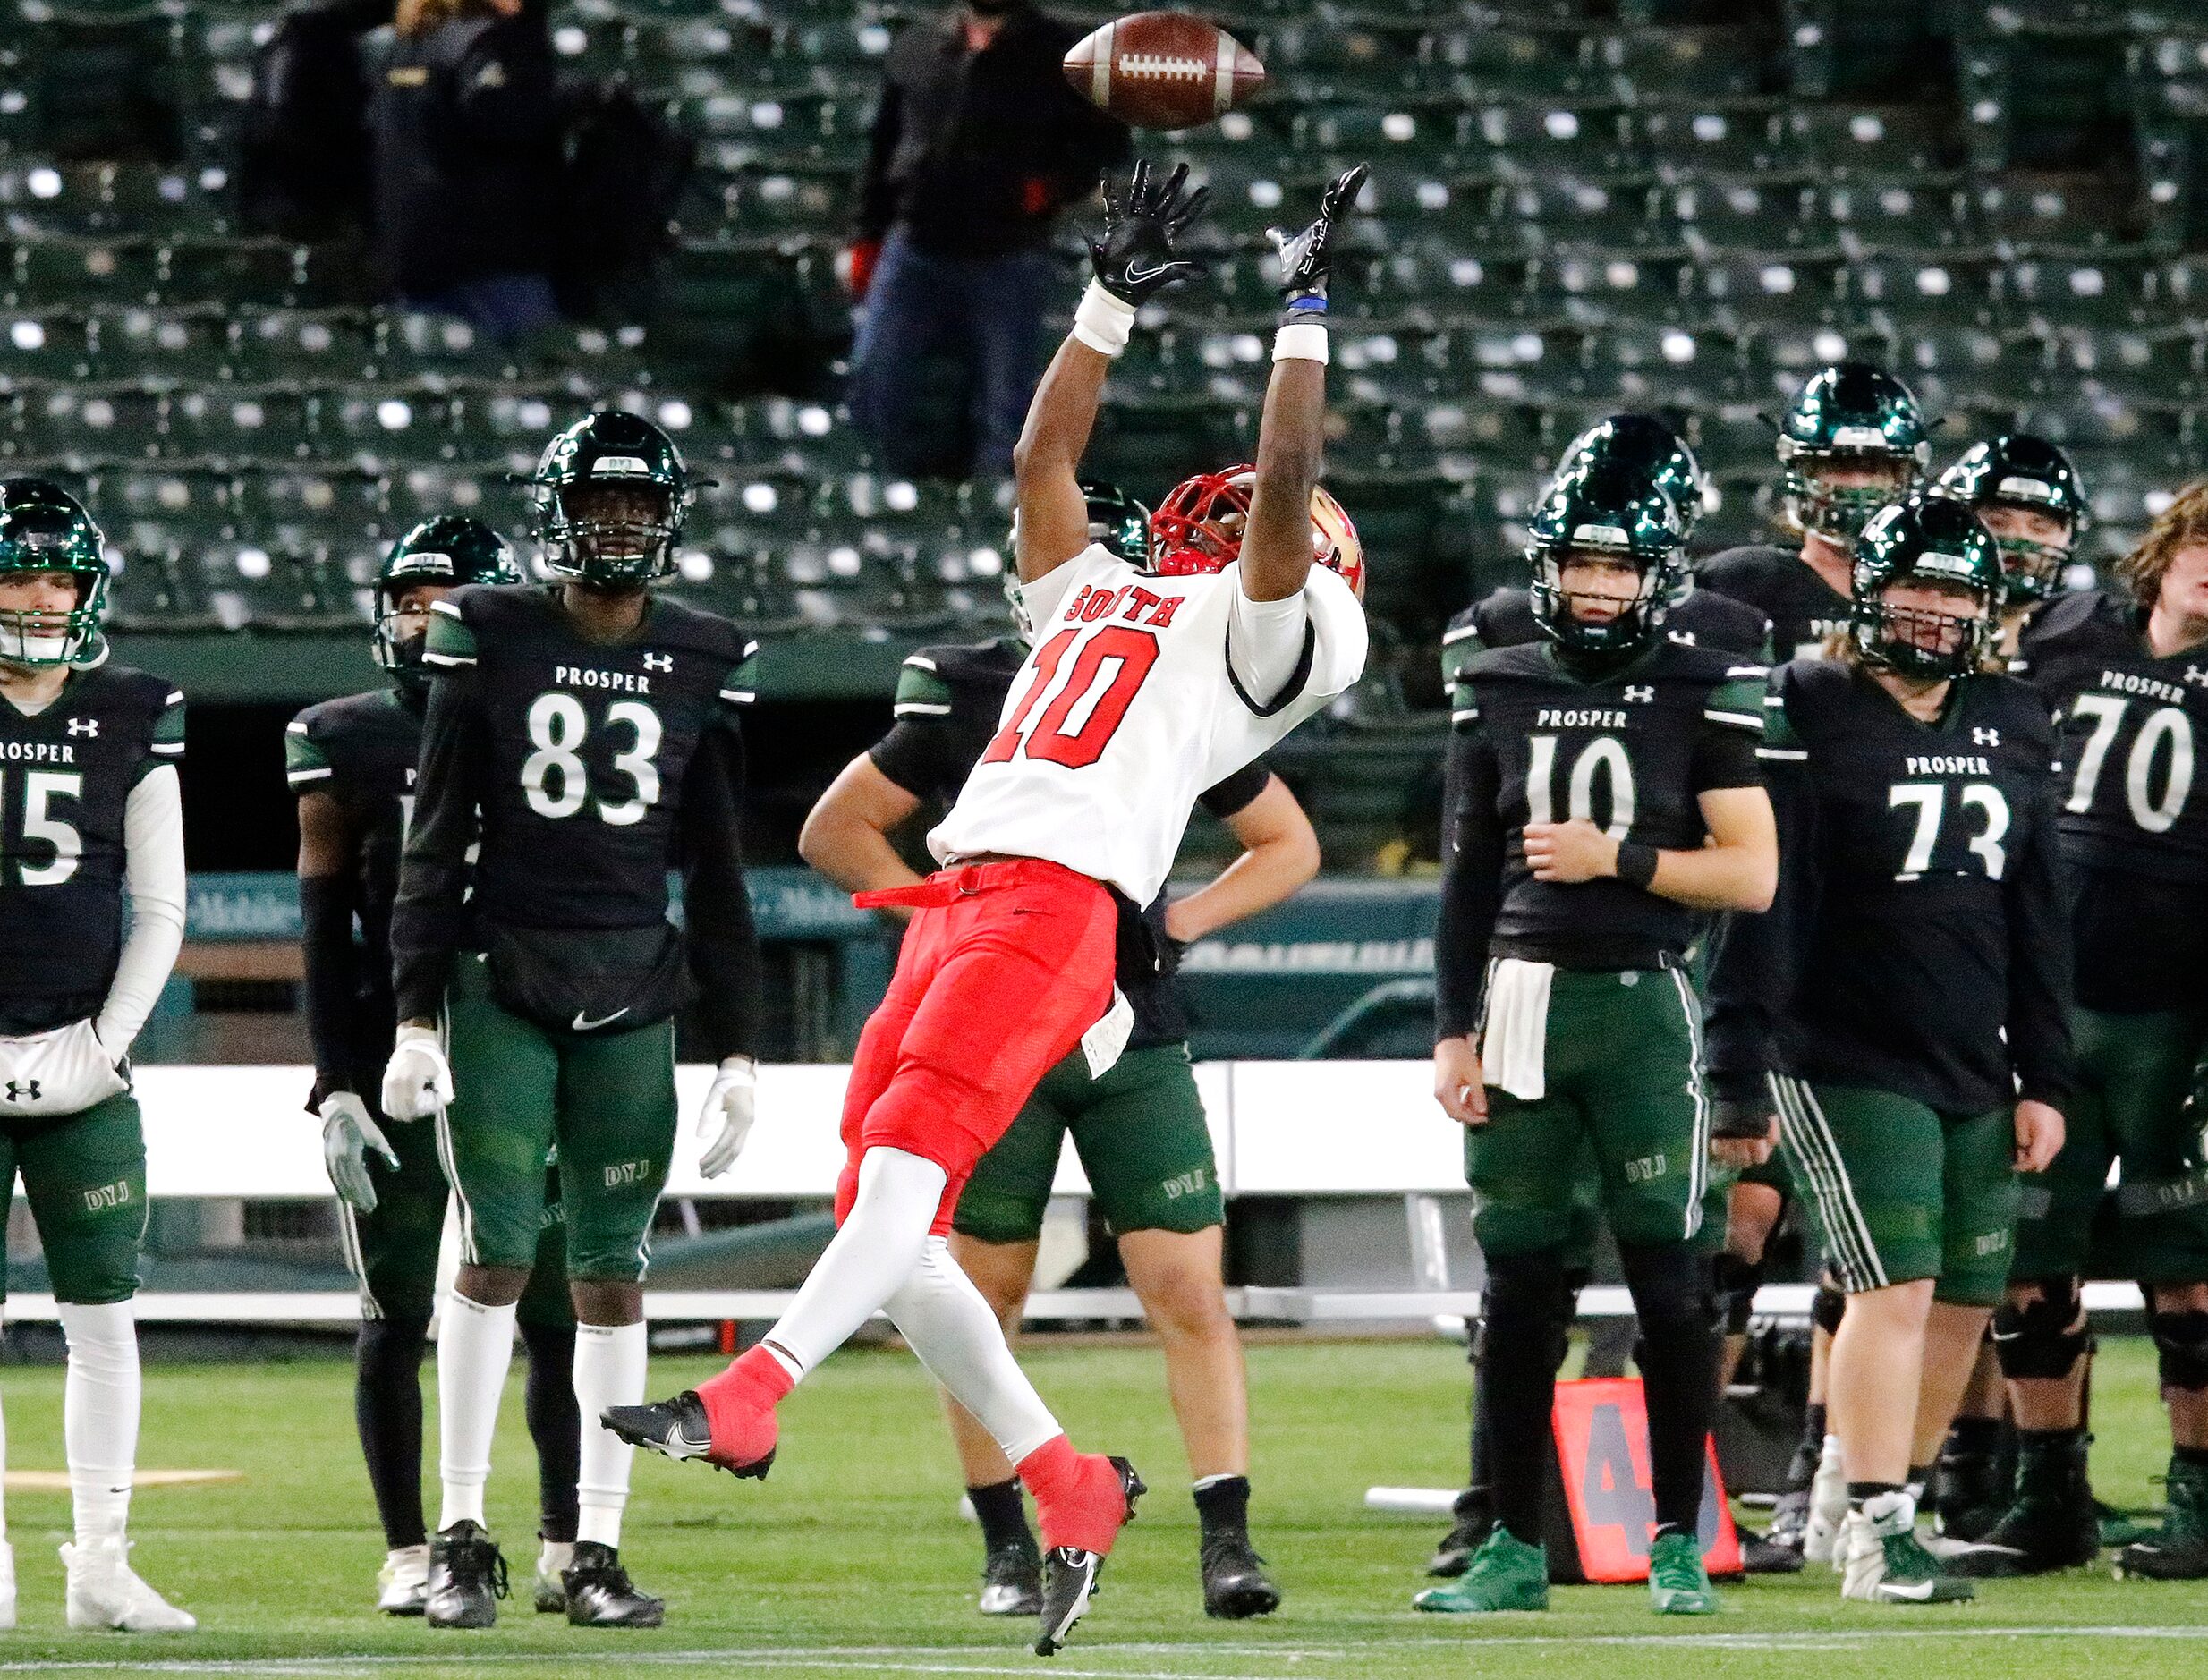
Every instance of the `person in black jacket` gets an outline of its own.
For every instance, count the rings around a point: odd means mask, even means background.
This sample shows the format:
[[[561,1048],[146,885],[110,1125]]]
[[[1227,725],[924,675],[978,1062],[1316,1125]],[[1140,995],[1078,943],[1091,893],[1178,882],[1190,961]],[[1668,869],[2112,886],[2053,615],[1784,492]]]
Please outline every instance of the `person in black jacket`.
[[[1709,1042],[1720,1136],[1762,1134],[1775,1107],[1791,1174],[1814,1203],[1828,1267],[1848,1297],[1830,1353],[1830,1422],[1810,1514],[1809,1556],[1838,1555],[1846,1598],[1889,1604],[1967,1599],[1971,1588],[1915,1541],[1914,1485],[1936,1452],[2011,1267],[2020,1171],[2042,1172],[2062,1147],[2065,1107],[2076,1083],[2070,1023],[2071,947],[2058,852],[2053,737],[2044,701],[2017,680],[1985,669],[2001,591],[2001,562],[1992,537],[1960,503],[1929,496],[1883,509],[1856,539],[1847,657],[1796,659],[1774,673],[1761,749],[1781,841],[1779,892],[1767,916],[1735,919],[1713,965]]]
[[[550,276],[559,195],[561,106],[556,64],[539,0],[401,0],[393,33],[371,53],[369,120],[372,148],[372,256],[381,283],[402,304],[463,318],[493,336],[507,339],[551,325],[560,318]]]
[[[969,0],[956,10],[907,28],[889,52],[863,178],[856,240],[846,255],[847,282],[865,307],[853,355],[853,417],[896,471],[940,467],[936,428],[914,416],[913,382],[934,351],[955,349],[969,368],[972,471],[1005,477],[1040,368],[1040,332],[1048,293],[1057,273],[1047,248],[1057,210],[1091,191],[1100,171],[1127,155],[1125,130],[1085,103],[1066,86],[1060,65],[1077,32],[1023,0]]]

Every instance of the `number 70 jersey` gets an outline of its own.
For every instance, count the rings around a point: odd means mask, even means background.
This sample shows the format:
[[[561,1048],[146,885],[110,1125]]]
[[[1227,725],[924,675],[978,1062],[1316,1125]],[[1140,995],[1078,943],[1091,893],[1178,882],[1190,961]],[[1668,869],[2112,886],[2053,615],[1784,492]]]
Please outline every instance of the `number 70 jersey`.
[[[990,853],[1045,859],[1116,887],[1137,904],[1151,903],[1165,882],[1197,796],[1258,757],[1357,680],[1368,642],[1363,609],[1347,583],[1316,565],[1308,576],[1304,656],[1278,696],[1247,695],[1227,665],[1227,632],[1239,566],[1205,576],[1154,577],[1095,546],[1023,590],[1036,641],[1009,692],[997,732],[929,846],[939,861]]]

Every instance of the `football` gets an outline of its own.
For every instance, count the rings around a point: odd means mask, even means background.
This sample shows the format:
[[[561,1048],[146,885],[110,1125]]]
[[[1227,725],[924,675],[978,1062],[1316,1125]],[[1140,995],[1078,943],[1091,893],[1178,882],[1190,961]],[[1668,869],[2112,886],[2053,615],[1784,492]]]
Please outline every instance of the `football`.
[[[1100,108],[1134,128],[1178,131],[1208,123],[1244,102],[1264,85],[1265,70],[1254,55],[1216,25],[1188,13],[1154,10],[1103,24],[1071,47],[1062,64],[1073,89]]]

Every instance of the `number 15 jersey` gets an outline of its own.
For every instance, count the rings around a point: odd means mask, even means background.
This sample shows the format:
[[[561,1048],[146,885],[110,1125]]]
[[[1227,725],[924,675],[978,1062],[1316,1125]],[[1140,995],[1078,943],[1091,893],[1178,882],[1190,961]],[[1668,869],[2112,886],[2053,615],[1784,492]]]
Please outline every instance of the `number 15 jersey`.
[[[1248,695],[1229,666],[1227,642],[1240,567],[1202,576],[1155,577],[1096,546],[1022,590],[1037,640],[1010,691],[997,731],[947,818],[928,837],[939,861],[991,853],[1049,860],[1116,887],[1138,905],[1151,902],[1164,884],[1198,795],[1251,762],[1355,682],[1363,670],[1368,642],[1363,608],[1338,574],[1315,565],[1308,575],[1304,654],[1286,684],[1275,696]]]

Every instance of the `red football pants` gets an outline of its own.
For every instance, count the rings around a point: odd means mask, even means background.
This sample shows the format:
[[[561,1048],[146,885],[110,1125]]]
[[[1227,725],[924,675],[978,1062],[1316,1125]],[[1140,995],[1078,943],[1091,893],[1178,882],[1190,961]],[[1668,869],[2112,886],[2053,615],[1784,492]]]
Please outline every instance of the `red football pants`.
[[[894,1147],[941,1165],[949,1178],[932,1230],[947,1235],[960,1192],[980,1158],[1000,1139],[1046,1072],[1065,1057],[1110,1006],[1114,986],[1117,912],[1112,895],[1096,880],[1047,861],[1011,860],[943,870],[916,887],[857,895],[860,905],[917,904],[890,987],[862,1033],[847,1088],[841,1128],[848,1158],[838,1181],[836,1212],[839,1226],[854,1201],[861,1158],[872,1146]]]

